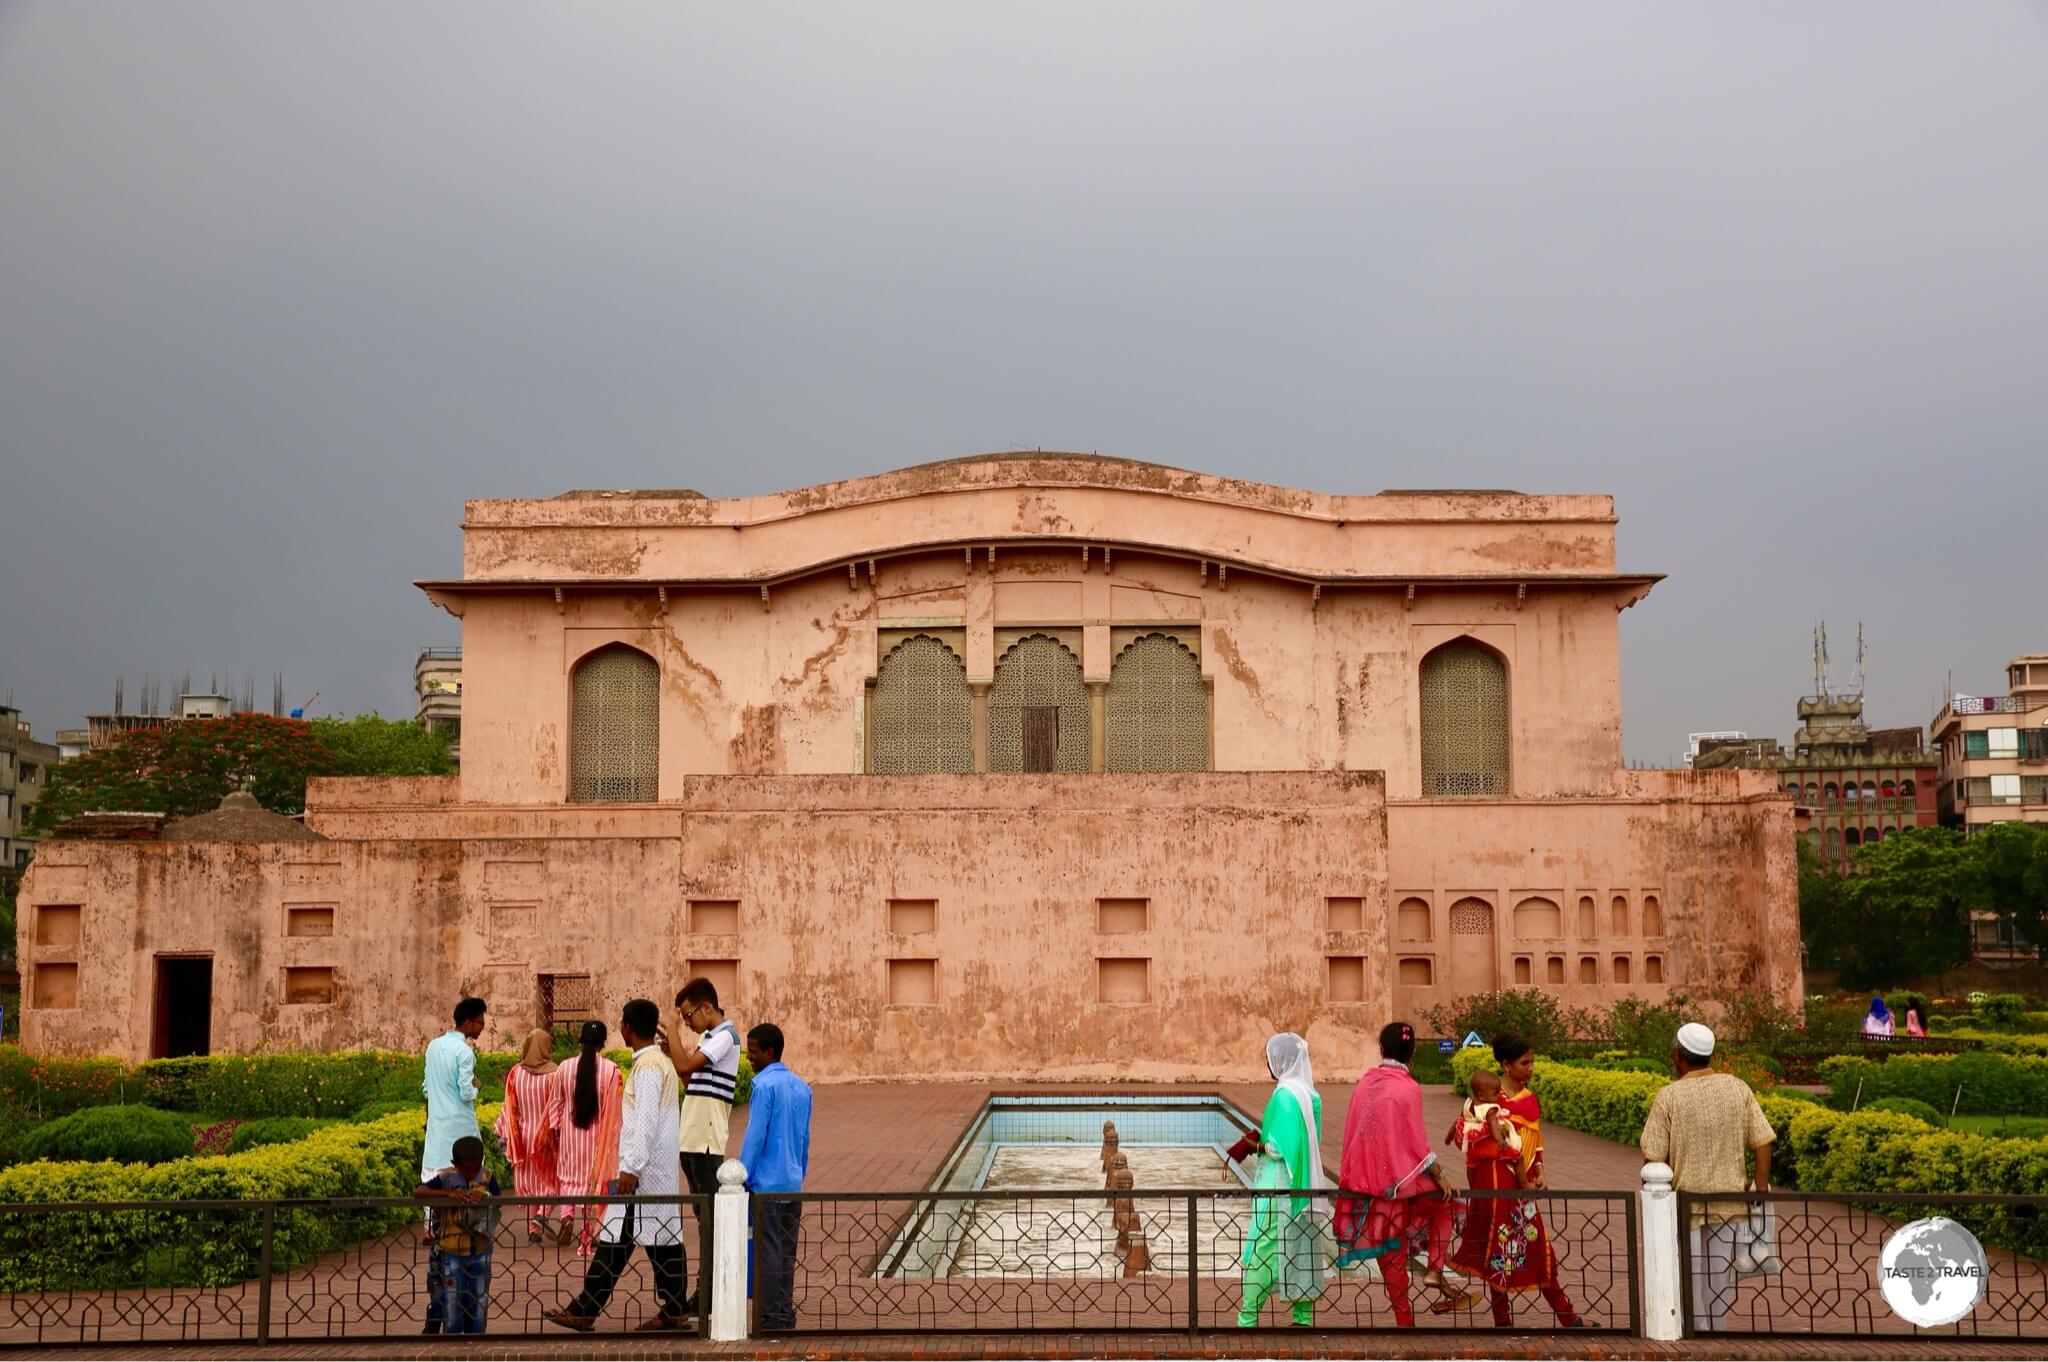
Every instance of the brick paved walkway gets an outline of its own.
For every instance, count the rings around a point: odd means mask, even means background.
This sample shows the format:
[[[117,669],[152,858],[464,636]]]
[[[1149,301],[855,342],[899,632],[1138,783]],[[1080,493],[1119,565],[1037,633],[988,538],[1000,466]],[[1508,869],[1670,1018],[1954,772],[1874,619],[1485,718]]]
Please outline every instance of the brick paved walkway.
[[[1482,1309],[1454,1317],[1469,1333],[1408,1338],[1317,1332],[1307,1344],[1296,1334],[1096,1334],[1101,1325],[1176,1327],[1186,1320],[1188,1280],[1159,1274],[1120,1280],[1106,1258],[1100,1275],[1063,1284],[876,1281],[870,1265],[912,1200],[884,1203],[874,1192],[921,1190],[992,1090],[986,1084],[821,1086],[815,1108],[810,1189],[868,1191],[864,1201],[806,1205],[797,1296],[806,1324],[829,1328],[955,1325],[981,1329],[1025,1322],[1062,1331],[1015,1336],[814,1335],[738,1349],[635,1339],[504,1337],[541,1331],[539,1310],[565,1302],[579,1284],[583,1264],[564,1249],[513,1244],[495,1255],[491,1325],[498,1338],[459,1350],[467,1355],[516,1357],[665,1355],[967,1357],[1071,1356],[1508,1355],[1586,1357],[1675,1355],[1619,1335],[1541,1339],[1492,1331]],[[423,1314],[416,1235],[406,1230],[279,1276],[273,1291],[273,1335],[344,1334],[347,1345],[287,1344],[283,1357],[449,1355],[417,1335]],[[246,1284],[213,1291],[171,1290],[91,1296],[11,1297],[0,1303],[0,1345],[65,1342],[107,1346],[137,1339],[244,1340],[254,1335],[256,1287]],[[1617,1203],[1552,1201],[1544,1213],[1565,1264],[1565,1284],[1595,1324],[1626,1327],[1626,1227]],[[1723,1357],[1948,1356],[2040,1356],[2043,1342],[1987,1348],[1950,1338],[1863,1339],[1847,1346],[1782,1339],[1716,1340],[1689,1346],[1684,1355]],[[1639,1185],[1639,1156],[1631,1149],[1561,1128],[1547,1133],[1551,1188],[1632,1194]],[[1326,1326],[1386,1324],[1384,1292],[1377,1282],[1335,1276],[1318,1312]],[[1228,1326],[1239,1291],[1235,1263],[1227,1259],[1204,1268],[1198,1308],[1205,1326]],[[638,1258],[621,1283],[605,1324],[628,1329],[650,1313],[650,1283]],[[1829,1272],[1867,1282],[1869,1248],[1845,1237],[1812,1270],[1825,1288]],[[1336,1170],[1350,1083],[1325,1080],[1325,1163]],[[1425,1090],[1425,1119],[1436,1142],[1456,1111],[1456,1098],[1439,1087]],[[1269,1093],[1264,1086],[1224,1085],[1223,1094],[1255,1116]],[[1518,1302],[1518,1321],[1548,1327],[1551,1312],[1532,1299]],[[2048,1294],[2036,1263],[2009,1291]],[[1118,1093],[1219,1091],[1131,1084]],[[1001,1091],[1050,1091],[1073,1095],[1111,1089],[1000,1087]],[[1783,1315],[1793,1329],[1811,1329],[1812,1309]],[[1897,1322],[1887,1316],[1864,1324],[1890,1330]],[[1222,1213],[1242,1216],[1242,1201]]]

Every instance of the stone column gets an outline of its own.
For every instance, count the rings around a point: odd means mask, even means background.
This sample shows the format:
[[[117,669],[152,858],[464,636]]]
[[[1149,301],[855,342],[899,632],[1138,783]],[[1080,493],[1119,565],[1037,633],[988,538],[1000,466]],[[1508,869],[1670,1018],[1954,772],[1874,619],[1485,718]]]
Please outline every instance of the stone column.
[[[718,1170],[719,1189],[713,1198],[713,1241],[712,1246],[710,1336],[713,1341],[730,1342],[746,1339],[749,1330],[748,1261],[750,1247],[748,1219],[749,1198],[745,1187],[746,1169],[737,1159],[727,1158]]]
[[[1106,681],[1087,681],[1090,710],[1090,771],[1101,772],[1105,769],[1106,755],[1105,739],[1106,691]]]
[[[968,681],[971,697],[971,741],[973,756],[973,770],[977,773],[988,772],[988,699],[992,682],[982,681]]]
[[[1681,1231],[1670,1165],[1652,1161],[1643,1165],[1642,1176],[1640,1229],[1642,1237],[1641,1280],[1644,1337],[1655,1340],[1679,1340],[1682,1336],[1680,1262],[1678,1236]]]

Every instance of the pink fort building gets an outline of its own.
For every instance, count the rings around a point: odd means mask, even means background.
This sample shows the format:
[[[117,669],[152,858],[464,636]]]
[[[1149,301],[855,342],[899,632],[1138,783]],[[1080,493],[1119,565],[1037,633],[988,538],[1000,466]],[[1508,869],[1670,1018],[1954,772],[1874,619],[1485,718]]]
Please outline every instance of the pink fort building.
[[[1366,1060],[1380,1024],[1478,990],[1535,985],[1574,1005],[1730,986],[1800,994],[1792,808],[1770,772],[1623,769],[1617,622],[1658,578],[1616,571],[1611,498],[1438,491],[1331,496],[1087,455],[978,456],[769,496],[718,501],[689,491],[592,492],[466,506],[463,577],[420,586],[461,622],[464,687],[460,777],[314,781],[303,825],[245,808],[183,821],[133,840],[47,840],[22,887],[19,942],[30,1049],[123,1054],[420,1045],[464,991],[487,997],[495,1042],[542,1020],[607,1019],[636,993],[667,1004],[687,976],[708,975],[739,1022],[777,1021],[809,1077],[1261,1078],[1264,1039],[1298,1029],[1342,1072]]]

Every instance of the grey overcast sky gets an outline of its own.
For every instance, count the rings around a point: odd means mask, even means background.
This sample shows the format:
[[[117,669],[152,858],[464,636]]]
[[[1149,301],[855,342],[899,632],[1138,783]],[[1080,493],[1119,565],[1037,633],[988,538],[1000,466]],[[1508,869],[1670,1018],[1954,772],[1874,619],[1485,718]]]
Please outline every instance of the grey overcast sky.
[[[462,499],[636,484],[750,494],[996,448],[1078,448],[1330,491],[1454,485],[1616,495],[1623,567],[1671,574],[1623,623],[1626,753],[1635,762],[1674,762],[1690,729],[1790,734],[1815,620],[1827,620],[1844,673],[1859,619],[1870,637],[1872,723],[1925,723],[1942,688],[2001,690],[2004,659],[2048,644],[2040,601],[2048,464],[2048,5],[1990,0],[1726,0],[1689,4],[1052,3],[974,4],[242,3],[52,0],[0,7],[0,677],[42,736],[110,703],[114,677],[227,674],[335,710],[410,714],[413,651],[458,633],[408,582],[458,571]]]

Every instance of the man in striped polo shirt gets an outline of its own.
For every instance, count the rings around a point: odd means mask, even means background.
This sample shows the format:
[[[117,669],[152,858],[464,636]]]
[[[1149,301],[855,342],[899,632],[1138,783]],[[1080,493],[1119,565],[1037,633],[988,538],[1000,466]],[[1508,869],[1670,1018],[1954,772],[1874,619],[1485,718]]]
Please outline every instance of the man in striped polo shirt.
[[[718,1190],[717,1171],[725,1155],[743,1042],[737,1029],[720,1007],[715,987],[707,977],[690,978],[676,997],[678,1024],[669,1034],[668,1047],[673,1064],[685,1082],[680,1112],[679,1155],[683,1174],[691,1194],[710,1195]],[[708,1265],[700,1261],[697,1291],[687,1304],[694,1313],[703,1292]]]

